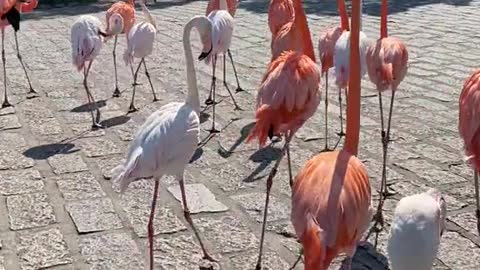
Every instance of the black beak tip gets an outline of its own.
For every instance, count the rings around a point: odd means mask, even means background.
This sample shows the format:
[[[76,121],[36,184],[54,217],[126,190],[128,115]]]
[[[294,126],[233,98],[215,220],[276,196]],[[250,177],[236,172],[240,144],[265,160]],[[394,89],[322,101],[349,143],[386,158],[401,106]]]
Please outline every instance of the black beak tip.
[[[199,55],[198,60],[200,61],[204,60],[209,54],[208,52],[203,52]]]

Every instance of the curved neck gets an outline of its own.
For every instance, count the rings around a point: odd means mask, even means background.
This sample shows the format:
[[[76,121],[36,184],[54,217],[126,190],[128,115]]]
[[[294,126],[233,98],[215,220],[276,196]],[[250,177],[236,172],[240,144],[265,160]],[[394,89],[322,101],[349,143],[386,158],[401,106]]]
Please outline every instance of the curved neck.
[[[184,26],[183,41],[184,49],[186,61],[187,79],[188,90],[188,94],[185,102],[193,107],[195,111],[199,114],[200,112],[200,103],[197,85],[195,69],[193,58],[191,45],[190,40],[190,34],[193,27],[197,21],[196,22],[197,17],[187,23],[185,27]]]
[[[227,10],[228,12],[228,7],[227,2],[226,0],[219,0],[219,10]]]
[[[345,149],[353,155],[357,155],[359,141],[361,104],[360,100],[361,90],[360,63],[359,38],[361,15],[361,0],[352,0],[352,22],[350,38],[350,62],[349,87],[349,91],[347,99],[347,116]]]
[[[300,0],[294,0],[294,11],[295,15],[294,24],[297,29],[301,33],[303,45],[304,45],[304,51],[303,53],[310,57],[312,61],[316,62],[315,53],[314,54],[313,43],[311,37],[311,36],[308,25],[307,18],[304,11],[302,1]]]
[[[382,0],[381,13],[381,19],[380,34],[380,38],[385,38],[388,36],[387,27],[387,19],[388,7],[387,0]]]
[[[348,16],[346,8],[345,0],[337,0],[338,9],[341,20],[341,26],[342,30],[350,31],[349,25]]]

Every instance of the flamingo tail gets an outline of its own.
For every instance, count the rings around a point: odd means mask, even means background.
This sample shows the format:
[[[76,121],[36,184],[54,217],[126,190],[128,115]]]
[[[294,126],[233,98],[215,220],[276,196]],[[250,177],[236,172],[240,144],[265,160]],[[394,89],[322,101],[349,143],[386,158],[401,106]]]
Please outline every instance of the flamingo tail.
[[[249,142],[258,137],[258,139],[260,146],[264,146],[266,142],[268,137],[273,137],[275,131],[275,127],[274,123],[275,116],[271,109],[269,105],[263,105],[257,109],[255,119],[256,117],[256,121],[255,125],[247,139],[247,142]]]
[[[112,183],[119,183],[121,193],[125,192],[125,191],[130,183],[136,179],[131,177],[133,171],[137,168],[138,162],[143,152],[142,148],[138,148],[130,155],[129,159],[126,163],[119,165],[111,170],[112,176]]]

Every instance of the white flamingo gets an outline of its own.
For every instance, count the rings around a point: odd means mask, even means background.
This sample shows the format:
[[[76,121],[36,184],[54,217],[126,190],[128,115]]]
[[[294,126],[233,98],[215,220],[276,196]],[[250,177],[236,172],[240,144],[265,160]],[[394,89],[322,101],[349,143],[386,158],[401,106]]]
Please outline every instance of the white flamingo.
[[[445,223],[447,207],[445,201],[438,190],[430,189],[427,192],[402,198],[396,207],[388,241],[387,250],[391,265],[391,270],[430,270],[439,248],[440,239],[445,229]]]
[[[212,52],[211,43],[206,41],[211,41],[212,25],[206,16],[195,16],[184,26],[183,41],[186,60],[188,95],[185,102],[173,102],[163,106],[151,115],[147,119],[137,132],[130,146],[126,161],[112,170],[114,182],[118,180],[122,193],[132,181],[153,177],[155,184],[148,229],[148,237],[150,245],[150,269],[153,269],[153,222],[160,178],[164,175],[172,175],[179,181],[185,218],[193,230],[201,246],[205,259],[216,261],[207,252],[193,223],[187,204],[184,182],[184,171],[197,147],[200,132],[199,125],[200,103],[190,41],[191,30],[195,27],[199,32],[204,46],[198,60],[202,60]]]
[[[339,90],[339,99],[341,131],[337,134],[341,137],[345,136],[343,128],[342,93],[342,89],[345,89],[346,96],[348,94],[347,91],[349,76],[350,65],[349,64],[350,42],[350,31],[343,31],[342,35],[338,39],[335,45],[334,56],[334,66],[336,79],[335,83]],[[367,70],[366,61],[366,53],[368,46],[370,42],[366,35],[362,30],[360,33],[359,40],[361,72],[360,76],[362,77],[366,74]],[[361,13],[363,9],[363,1],[361,1]],[[362,29],[362,24],[360,21],[360,30]]]
[[[223,54],[223,83],[233,101],[236,110],[241,110],[234,98],[226,82],[226,53],[229,49],[233,33],[234,23],[234,19],[228,11],[228,8],[226,0],[220,0],[219,4],[220,8],[219,10],[214,10],[208,15],[208,19],[211,21],[212,27],[212,52],[210,56],[205,59],[206,63],[212,62],[212,81],[209,95],[205,103],[207,105],[212,105],[213,115],[211,133],[217,133],[220,131],[215,128],[215,107],[216,103],[215,98],[216,93],[215,89],[216,81],[216,76],[215,74],[217,58],[218,54]],[[211,97],[213,92],[213,98]]]
[[[147,76],[153,95],[153,102],[158,101],[145,61],[145,57],[151,55],[157,31],[157,26],[155,20],[149,11],[144,2],[139,2],[148,21],[135,24],[128,33],[127,43],[128,45],[123,57],[126,64],[130,66],[133,76],[134,83],[133,84],[133,92],[130,106],[129,107],[129,113],[137,111],[136,107],[134,105],[135,92],[137,83],[137,75],[142,63],[145,69],[145,75]],[[140,59],[139,64],[134,73],[133,68],[134,57]]]
[[[93,62],[100,52],[102,45],[103,39],[106,35],[101,29],[102,24],[101,24],[100,20],[93,16],[89,15],[82,15],[72,24],[71,33],[72,61],[80,72],[83,68],[84,77],[83,84],[87,94],[87,98],[92,107],[91,113],[93,125],[92,124],[92,129],[101,128],[100,122],[100,111],[96,106],[94,98],[88,87],[88,75]],[[94,117],[93,110],[96,110],[96,118]],[[85,63],[89,62],[88,65]]]

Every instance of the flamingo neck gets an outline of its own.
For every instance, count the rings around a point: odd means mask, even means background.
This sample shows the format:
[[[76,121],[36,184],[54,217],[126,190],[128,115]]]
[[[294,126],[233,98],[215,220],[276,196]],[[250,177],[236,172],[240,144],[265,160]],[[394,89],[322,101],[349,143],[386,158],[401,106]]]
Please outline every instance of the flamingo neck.
[[[350,38],[351,45],[350,46],[350,60],[349,89],[347,100],[347,117],[345,150],[354,155],[358,155],[358,149],[360,130],[360,122],[361,104],[360,100],[361,90],[360,63],[359,38],[361,15],[361,0],[352,0],[352,22]]]
[[[191,45],[190,38],[190,34],[193,27],[198,23],[197,18],[194,18],[185,25],[184,29],[183,38],[183,42],[186,62],[188,93],[186,100],[186,103],[192,106],[195,111],[198,115],[200,112],[200,103],[198,90],[197,85],[195,69],[193,58]]]
[[[227,10],[228,12],[228,7],[227,2],[226,0],[219,0],[219,10]]]
[[[380,38],[385,38],[388,36],[387,25],[387,19],[388,7],[387,0],[382,0],[381,13],[381,19],[380,34]]]
[[[351,30],[350,29],[349,24],[347,11],[346,7],[345,0],[337,0],[338,9],[341,21],[341,26],[342,30],[347,31]]]
[[[306,16],[304,10],[303,5],[301,0],[295,0],[293,1],[294,5],[295,19],[294,23],[295,27],[298,27],[298,29],[301,34],[302,42],[304,46],[304,50],[303,53],[310,57],[312,61],[316,62],[315,53],[314,54],[313,44],[310,33]]]

